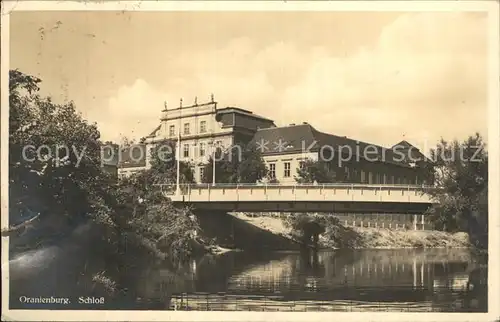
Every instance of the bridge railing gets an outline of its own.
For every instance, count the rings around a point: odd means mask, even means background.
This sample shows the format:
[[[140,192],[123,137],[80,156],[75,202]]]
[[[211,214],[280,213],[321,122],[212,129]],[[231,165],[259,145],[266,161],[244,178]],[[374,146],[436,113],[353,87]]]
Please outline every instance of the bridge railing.
[[[352,184],[341,183],[327,184],[224,184],[183,184],[179,186],[180,190],[177,194],[175,183],[159,185],[164,195],[173,201],[192,202],[309,202],[394,202],[432,203],[432,198],[427,192],[428,186],[416,185]]]
[[[332,188],[347,189],[388,190],[392,189],[396,190],[419,191],[426,191],[435,189],[435,187],[426,185],[391,184],[374,184],[352,183],[323,183],[319,184],[303,183],[293,183],[289,184],[277,183],[218,183],[214,184],[210,183],[205,183],[201,184],[180,184],[179,186],[181,194],[189,194],[190,190],[201,189],[227,189],[250,188],[293,188],[297,187],[304,188]],[[176,184],[170,184],[166,183],[164,184],[154,184],[157,186],[168,195],[175,194]]]

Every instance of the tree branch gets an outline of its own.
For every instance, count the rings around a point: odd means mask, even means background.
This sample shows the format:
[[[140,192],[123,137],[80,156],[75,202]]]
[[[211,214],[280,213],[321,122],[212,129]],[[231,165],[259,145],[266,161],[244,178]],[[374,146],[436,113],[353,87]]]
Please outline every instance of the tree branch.
[[[1,235],[1,236],[5,237],[6,236],[10,236],[14,233],[18,232],[20,230],[33,222],[40,217],[40,214],[39,214],[34,217],[16,226],[13,226],[2,230]]]

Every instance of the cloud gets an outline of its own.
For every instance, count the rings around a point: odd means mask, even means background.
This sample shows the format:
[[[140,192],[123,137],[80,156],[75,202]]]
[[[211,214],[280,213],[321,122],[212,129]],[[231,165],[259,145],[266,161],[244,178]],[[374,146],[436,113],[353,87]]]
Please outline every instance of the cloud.
[[[284,94],[285,107],[292,112],[300,107],[312,115],[312,122],[331,132],[367,140],[373,138],[387,145],[395,144],[403,134],[416,140],[422,140],[422,134],[435,141],[441,136],[463,136],[482,129],[485,136],[486,114],[487,59],[486,54],[486,20],[464,14],[436,13],[405,14],[384,29],[376,46],[371,49],[365,48],[350,57],[338,57],[325,55],[314,61],[301,82],[287,89]],[[330,119],[328,123],[321,120]]]
[[[146,79],[138,79],[134,83],[118,89],[108,103],[110,119],[101,122],[104,136],[117,136],[120,132],[138,138],[146,135],[158,125],[163,102],[167,99],[169,106],[178,106],[181,96],[187,106],[198,94],[198,102],[208,100],[212,92],[223,106],[240,106],[276,120],[278,124],[307,121],[320,130],[385,145],[392,145],[404,138],[422,147],[425,138],[435,141],[441,136],[448,138],[465,136],[479,129],[486,137],[487,107],[486,95],[487,77],[487,25],[485,16],[456,13],[412,13],[402,15],[384,28],[374,46],[361,47],[357,52],[343,55],[332,51],[332,43],[310,48],[279,40],[264,46],[247,37],[234,38],[221,47],[210,47],[179,53],[159,64],[157,72],[166,75],[163,84],[153,84]],[[328,43],[336,41],[327,37]]]
[[[106,140],[112,140],[119,143],[124,135],[130,139],[138,139],[149,134],[159,122],[160,111],[163,107],[164,98],[161,92],[153,88],[144,79],[137,79],[133,84],[120,87],[113,96],[109,99],[106,112],[102,117],[94,116],[94,119],[99,119],[98,123],[102,138]]]

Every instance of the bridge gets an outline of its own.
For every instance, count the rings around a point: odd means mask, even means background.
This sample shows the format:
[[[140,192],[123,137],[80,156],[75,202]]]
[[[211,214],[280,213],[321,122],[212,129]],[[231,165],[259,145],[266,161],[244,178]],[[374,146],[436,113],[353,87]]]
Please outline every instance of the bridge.
[[[165,196],[177,204],[192,205],[195,209],[234,212],[314,212],[392,214],[423,214],[433,203],[430,196],[423,191],[429,187],[412,185],[341,184],[203,184],[183,184],[176,190],[176,185],[160,185]]]

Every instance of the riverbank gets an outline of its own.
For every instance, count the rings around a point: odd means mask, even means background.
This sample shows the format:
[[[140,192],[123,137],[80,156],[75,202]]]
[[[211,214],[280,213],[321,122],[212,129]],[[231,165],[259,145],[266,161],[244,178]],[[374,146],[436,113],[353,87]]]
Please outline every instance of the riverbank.
[[[470,244],[466,233],[457,233],[453,234],[439,231],[432,231],[396,230],[376,228],[347,227],[341,226],[338,230],[337,239],[330,238],[324,235],[320,235],[320,246],[328,248],[339,248],[339,246],[347,244],[354,249],[391,249],[414,248],[469,248]]]
[[[329,227],[324,233],[319,236],[319,247],[333,249],[341,248],[362,249],[390,249],[413,248],[469,248],[470,246],[468,235],[465,233],[456,233],[454,234],[445,232],[428,230],[396,230],[384,228],[352,227],[346,227],[340,223],[333,227]],[[292,240],[296,239],[292,230],[285,224],[284,219],[279,217],[265,216],[252,217],[244,213],[231,213],[231,215],[254,226],[272,233]]]

